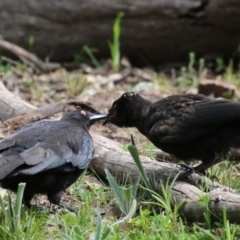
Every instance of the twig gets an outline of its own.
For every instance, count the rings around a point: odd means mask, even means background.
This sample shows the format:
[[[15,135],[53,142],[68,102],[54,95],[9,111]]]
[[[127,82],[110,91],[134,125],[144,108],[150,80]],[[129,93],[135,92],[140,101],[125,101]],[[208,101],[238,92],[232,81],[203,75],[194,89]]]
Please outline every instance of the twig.
[[[37,71],[43,72],[46,73],[55,70],[60,67],[60,64],[56,63],[46,63],[40,60],[37,56],[18,46],[14,44],[4,40],[0,40],[0,48],[1,50],[9,52],[15,55],[20,58],[23,62],[30,66]]]

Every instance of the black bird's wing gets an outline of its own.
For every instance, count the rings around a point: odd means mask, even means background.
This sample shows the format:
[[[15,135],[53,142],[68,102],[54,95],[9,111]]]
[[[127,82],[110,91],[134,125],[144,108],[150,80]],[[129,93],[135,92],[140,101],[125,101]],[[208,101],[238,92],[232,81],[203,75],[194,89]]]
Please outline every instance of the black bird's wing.
[[[150,138],[156,139],[159,143],[183,143],[200,137],[216,129],[225,124],[236,120],[240,120],[240,102],[236,102],[225,100],[209,100],[208,98],[198,101],[184,101],[177,103],[179,104],[165,106],[168,110],[158,109],[157,105],[153,106],[151,110],[150,121],[152,123],[150,127]]]
[[[91,137],[88,132],[88,131],[83,128],[73,127],[68,123],[59,121],[57,122],[41,121],[21,129],[14,134],[0,141],[0,164],[0,179],[2,179],[20,166],[22,167],[15,173],[32,175],[42,171],[59,167],[69,163],[74,167],[81,169],[87,168],[93,156],[94,146]],[[6,142],[14,142],[14,146],[10,144],[4,151],[1,146],[7,146]],[[6,166],[4,171],[3,165]]]

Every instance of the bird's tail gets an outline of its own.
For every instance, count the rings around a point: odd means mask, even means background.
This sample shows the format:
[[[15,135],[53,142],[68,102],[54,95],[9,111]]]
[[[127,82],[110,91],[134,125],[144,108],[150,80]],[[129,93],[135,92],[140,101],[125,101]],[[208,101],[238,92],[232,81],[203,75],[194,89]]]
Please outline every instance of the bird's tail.
[[[3,156],[5,155],[0,155],[0,180],[1,180],[11,173],[13,171],[18,167],[24,163],[23,159],[18,155],[20,154],[13,154],[15,155],[11,155]]]

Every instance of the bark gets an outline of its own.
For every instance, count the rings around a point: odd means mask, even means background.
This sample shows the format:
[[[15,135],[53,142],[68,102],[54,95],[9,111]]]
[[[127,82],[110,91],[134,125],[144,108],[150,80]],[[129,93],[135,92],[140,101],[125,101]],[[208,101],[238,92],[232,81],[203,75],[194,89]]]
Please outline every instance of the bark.
[[[171,190],[172,205],[184,203],[181,208],[182,214],[190,221],[204,221],[204,217],[203,213],[206,211],[205,207],[200,204],[202,197],[208,197],[209,201],[208,208],[213,214],[213,218],[222,219],[223,210],[226,210],[228,218],[231,223],[240,223],[240,195],[236,193],[233,189],[223,186],[197,174],[192,174],[190,178],[191,182],[195,184],[195,186],[187,182],[179,181],[175,182]],[[108,169],[119,181],[126,180],[127,175],[130,182],[134,182],[139,176],[139,172],[129,153],[126,151],[122,150],[119,144],[98,134],[91,132],[94,141],[95,149],[95,155],[91,165],[91,168],[100,176],[105,177],[105,169]],[[33,107],[29,107],[28,113],[22,115],[20,121],[17,111],[13,111],[16,118],[12,118],[2,123],[1,127],[4,134],[11,132],[17,129],[21,124],[25,124],[34,120],[38,120],[44,118],[62,110],[69,104],[67,103],[57,103],[32,111]],[[179,173],[180,168],[176,164],[170,163],[153,161],[147,157],[141,156],[141,162],[148,176],[153,175],[157,185],[158,193],[161,194],[161,183],[165,184],[170,175],[173,177]],[[5,112],[0,109],[0,117],[5,118]],[[208,186],[208,191],[203,191],[199,189],[204,186]],[[0,101],[0,102],[4,102],[4,97]],[[24,102],[22,100],[19,105]],[[7,104],[11,105],[11,101]],[[15,125],[16,121],[19,123]]]
[[[94,0],[80,1],[74,0],[70,1],[64,0],[60,1],[54,0],[50,1],[46,0],[39,1],[35,0],[0,0],[0,34],[7,40],[25,48],[33,50],[38,56],[45,58],[50,56],[51,60],[65,60],[72,59],[81,49],[84,44],[99,49],[98,57],[110,57],[108,42],[112,37],[112,26],[117,14],[122,10],[125,14],[122,21],[121,42],[121,52],[130,58],[133,63],[152,64],[187,60],[189,52],[193,51],[200,57],[214,58],[218,56],[231,56],[235,52],[240,41],[239,23],[240,19],[240,2],[236,0],[163,0],[155,0],[151,1],[145,0],[104,0],[98,1]],[[29,46],[28,41],[30,36],[35,38],[33,46]]]

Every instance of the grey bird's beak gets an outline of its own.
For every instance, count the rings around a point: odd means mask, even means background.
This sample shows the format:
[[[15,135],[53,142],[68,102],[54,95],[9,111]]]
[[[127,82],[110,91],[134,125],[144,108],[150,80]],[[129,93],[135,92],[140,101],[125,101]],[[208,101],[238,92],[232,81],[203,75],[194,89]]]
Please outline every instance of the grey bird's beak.
[[[97,121],[103,119],[105,119],[109,116],[106,114],[92,114],[89,116],[91,123],[93,123]]]

